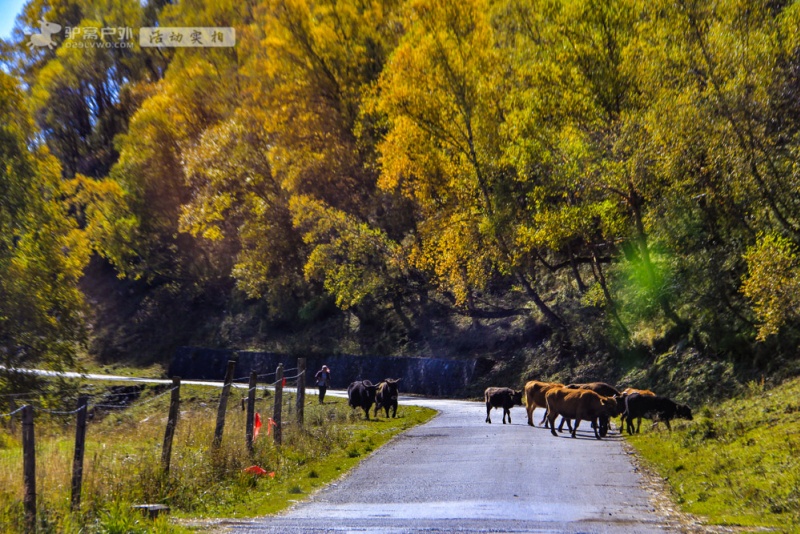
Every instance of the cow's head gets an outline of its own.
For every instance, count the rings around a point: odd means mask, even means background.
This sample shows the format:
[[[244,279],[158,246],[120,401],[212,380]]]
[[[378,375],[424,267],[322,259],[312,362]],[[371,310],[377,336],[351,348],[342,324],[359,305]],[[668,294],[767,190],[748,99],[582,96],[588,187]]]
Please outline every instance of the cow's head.
[[[524,392],[524,390],[516,391],[518,390],[512,390],[513,392],[512,397],[512,401],[513,405],[523,405],[522,396]]]
[[[616,416],[620,414],[620,404],[615,397],[601,397],[601,404],[603,408],[603,415],[610,417]]]
[[[402,378],[394,379],[387,378],[382,384],[383,386],[381,390],[384,396],[392,400],[397,400],[398,396],[398,384]]]
[[[689,406],[685,405],[678,404],[676,410],[676,416],[684,419],[693,420],[692,412]]]

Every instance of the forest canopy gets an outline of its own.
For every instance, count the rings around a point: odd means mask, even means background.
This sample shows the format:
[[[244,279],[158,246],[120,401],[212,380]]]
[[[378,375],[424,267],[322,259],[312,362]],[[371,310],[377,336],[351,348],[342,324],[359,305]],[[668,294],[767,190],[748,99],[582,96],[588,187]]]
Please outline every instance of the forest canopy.
[[[139,297],[129,314],[134,331],[208,304],[227,310],[249,304],[272,325],[314,321],[326,301],[360,320],[402,323],[411,350],[431,308],[474,319],[523,313],[574,343],[616,349],[685,339],[709,355],[749,359],[760,347],[794,359],[800,311],[800,2],[737,0],[252,0],[248,1],[30,0],[19,16],[13,37],[3,43],[0,95],[0,350],[5,364],[69,361],[90,338],[110,335],[87,309],[78,283],[93,256]],[[226,48],[142,48],[135,36],[141,26],[234,28],[237,44]],[[99,31],[55,34],[53,48],[29,46],[30,33],[43,19],[69,28],[133,28],[130,47],[94,47],[88,41],[117,38]],[[147,341],[173,332],[150,328]]]

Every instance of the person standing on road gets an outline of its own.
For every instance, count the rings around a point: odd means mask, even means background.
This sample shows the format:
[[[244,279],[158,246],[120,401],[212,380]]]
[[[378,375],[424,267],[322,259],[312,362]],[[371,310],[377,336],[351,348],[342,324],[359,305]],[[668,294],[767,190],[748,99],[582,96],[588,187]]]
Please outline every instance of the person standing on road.
[[[327,365],[323,365],[322,367],[315,375],[316,384],[319,390],[319,403],[322,404],[324,403],[324,398],[327,390],[330,384],[330,370]]]

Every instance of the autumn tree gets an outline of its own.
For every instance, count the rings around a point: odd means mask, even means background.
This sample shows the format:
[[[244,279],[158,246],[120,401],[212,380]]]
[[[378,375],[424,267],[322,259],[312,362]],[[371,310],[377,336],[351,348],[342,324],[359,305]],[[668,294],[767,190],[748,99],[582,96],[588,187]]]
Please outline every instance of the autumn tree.
[[[14,79],[0,71],[0,159],[3,163],[0,167],[0,354],[5,367],[32,367],[43,365],[58,369],[68,368],[75,360],[76,352],[86,340],[83,297],[77,285],[90,254],[84,234],[67,214],[66,205],[60,201],[64,192],[58,161],[43,147],[37,147],[33,141],[34,126],[30,118],[24,111],[23,96]]]
[[[473,292],[485,289],[492,277],[498,274],[513,277],[548,322],[561,326],[562,321],[541,296],[537,287],[537,259],[519,253],[516,238],[520,222],[529,215],[529,188],[513,163],[504,158],[503,130],[509,110],[506,94],[513,89],[510,65],[498,46],[490,18],[491,3],[471,2],[459,6],[432,1],[411,3],[406,11],[408,30],[382,75],[375,107],[387,117],[389,131],[380,145],[382,166],[381,187],[388,191],[397,191],[413,200],[419,218],[408,253],[409,260],[418,269],[430,273],[440,290],[451,292],[459,305],[473,308]]]

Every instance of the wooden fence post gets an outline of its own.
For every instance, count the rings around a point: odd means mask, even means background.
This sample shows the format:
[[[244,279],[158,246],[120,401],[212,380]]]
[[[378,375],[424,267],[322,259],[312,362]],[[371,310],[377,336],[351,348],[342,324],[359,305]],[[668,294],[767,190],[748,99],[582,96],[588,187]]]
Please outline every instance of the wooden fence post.
[[[221,445],[223,432],[224,428],[227,403],[236,363],[236,360],[229,360],[227,366],[224,383],[219,405],[215,430],[213,445],[214,448],[218,448]]]
[[[33,406],[27,405],[23,408],[22,415],[23,469],[24,493],[25,527],[25,531],[33,534],[36,530],[36,489],[35,456],[34,417]]]
[[[276,445],[280,446],[282,441],[282,426],[281,421],[282,399],[282,392],[283,388],[282,384],[283,378],[283,365],[282,363],[277,366],[276,375],[274,406],[273,416],[274,426],[274,441]]]
[[[247,407],[246,418],[246,444],[250,453],[253,453],[254,429],[255,401],[256,396],[257,372],[253,370],[250,375],[248,387]]]
[[[180,392],[181,378],[177,376],[173,378],[167,424],[163,441],[161,462],[163,471],[165,474],[169,473],[171,458],[171,452],[173,439],[179,416],[180,398]]]
[[[296,403],[297,421],[298,425],[302,427],[304,423],[305,386],[305,382],[306,358],[298,358],[298,376],[297,380]]]
[[[76,431],[71,489],[72,493],[71,498],[71,506],[72,510],[78,510],[80,507],[84,459],[86,430],[86,426],[88,406],[88,398],[85,394],[78,397],[77,418]]]

